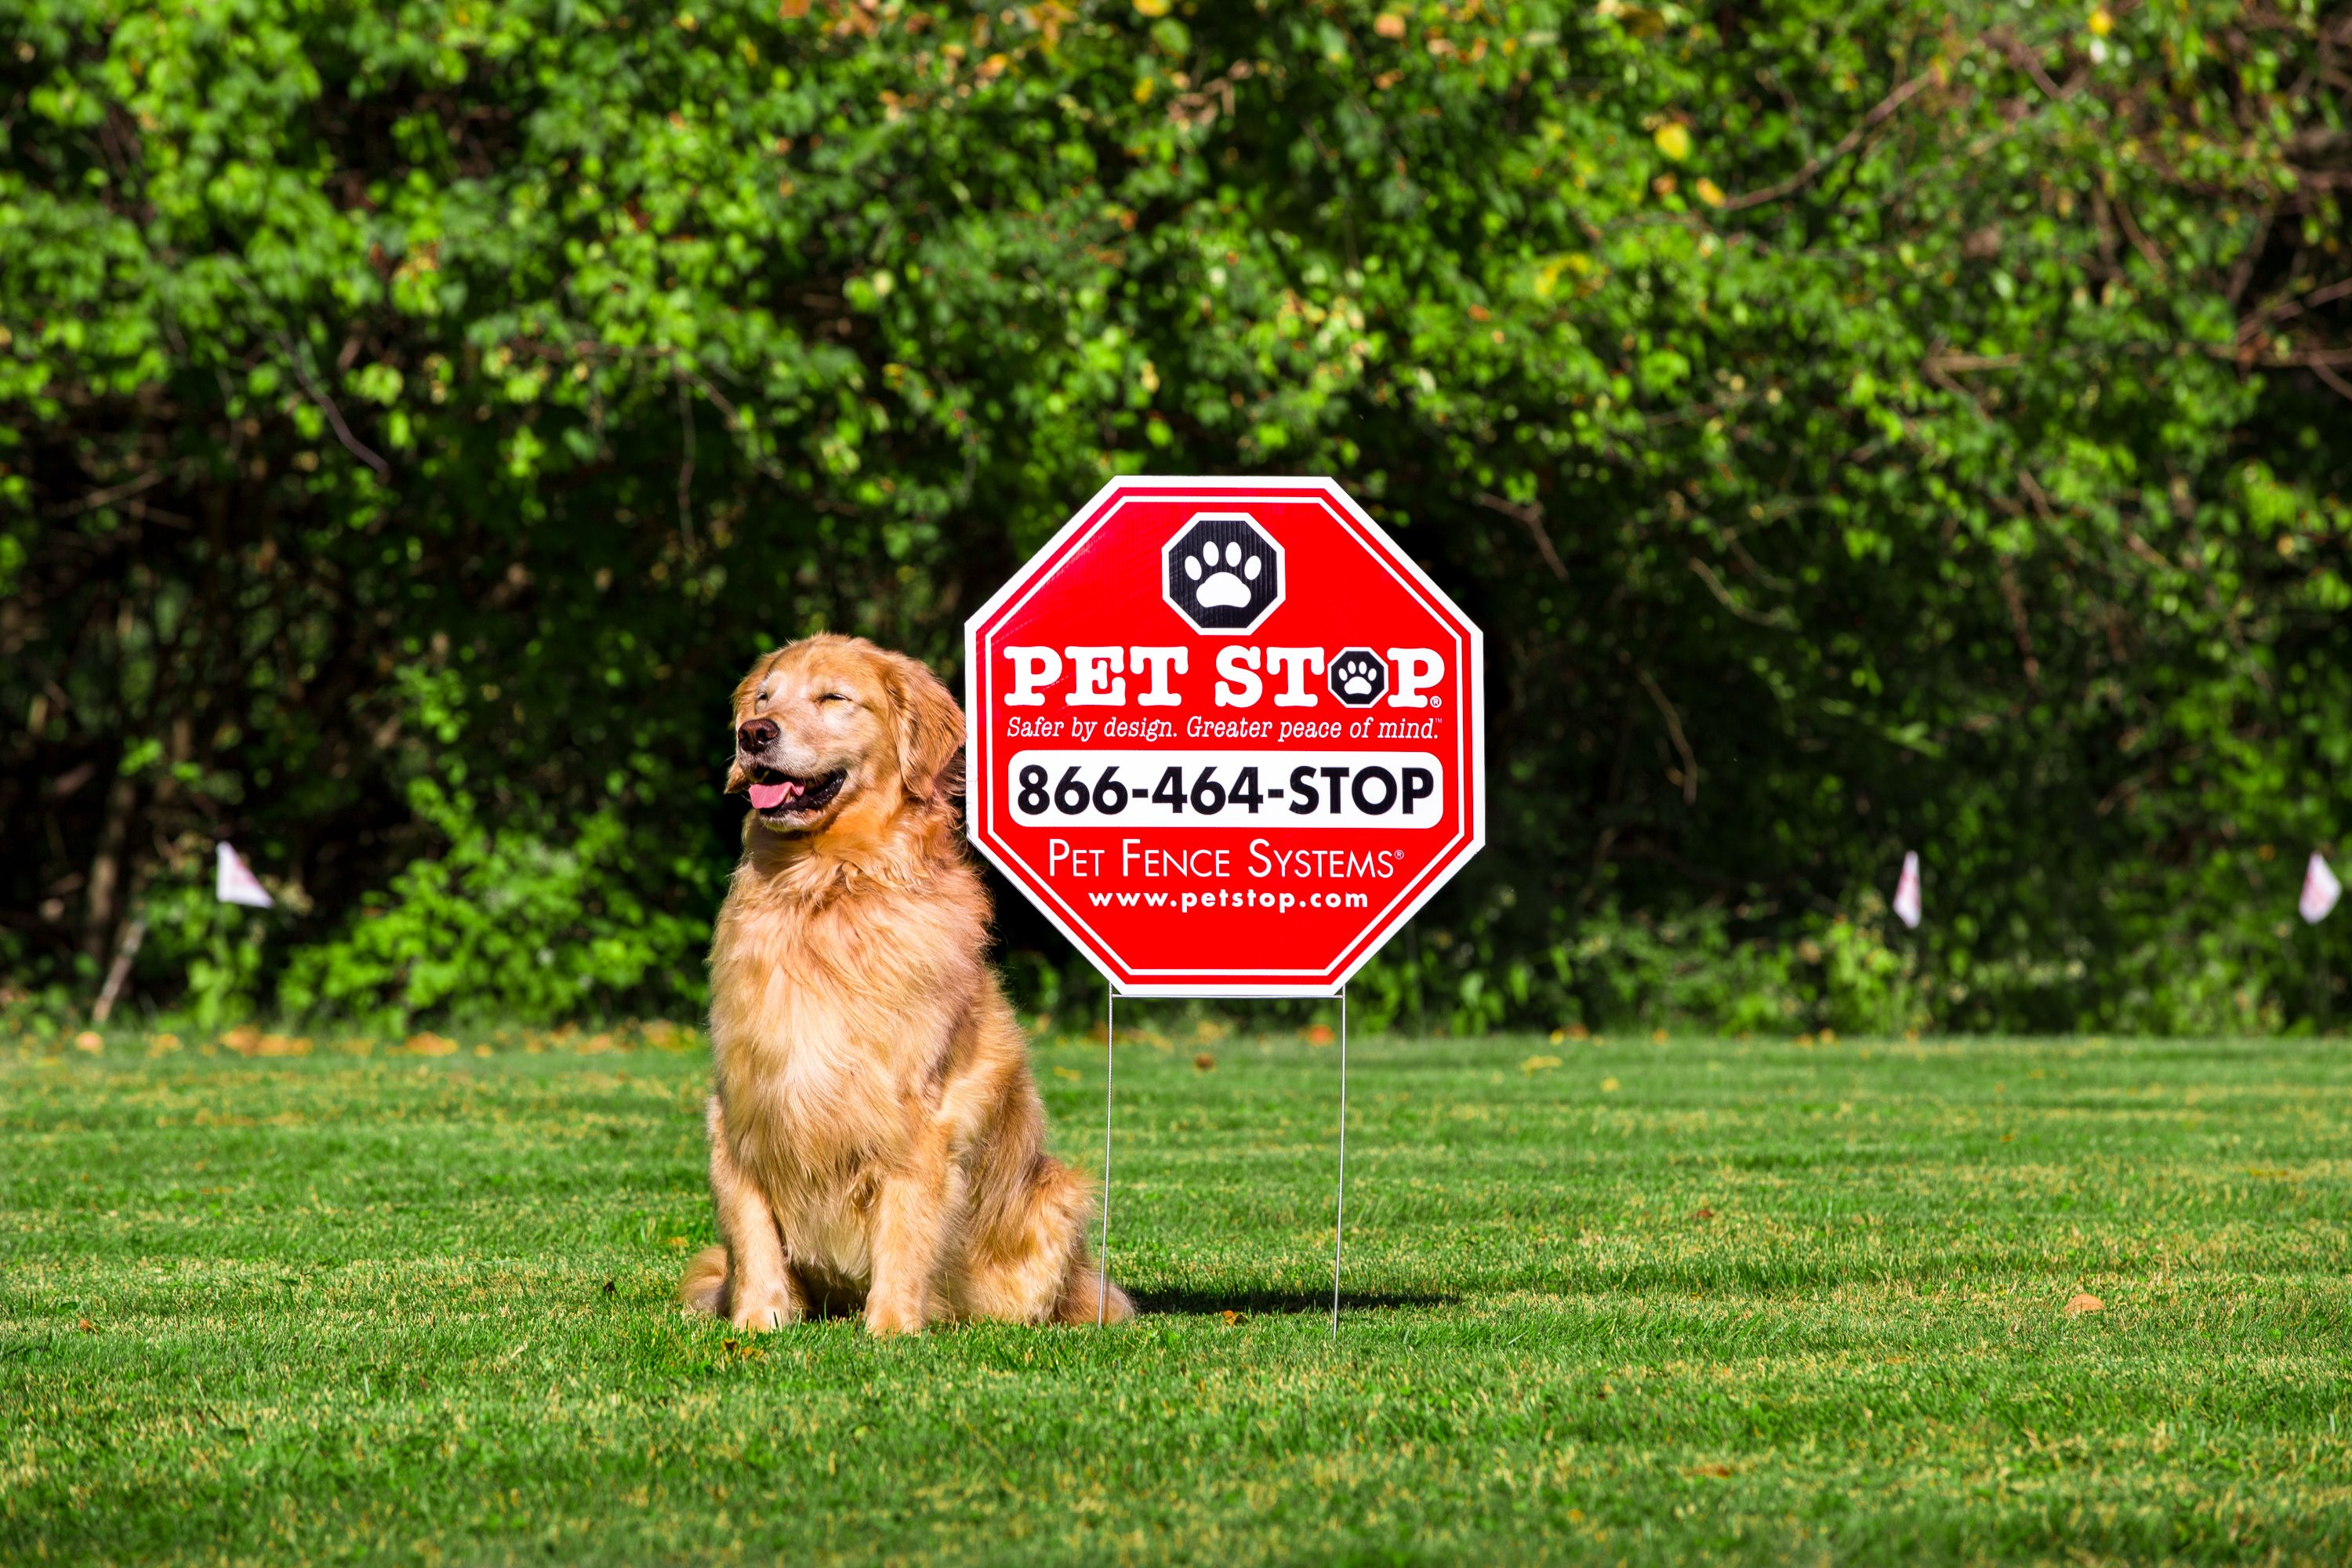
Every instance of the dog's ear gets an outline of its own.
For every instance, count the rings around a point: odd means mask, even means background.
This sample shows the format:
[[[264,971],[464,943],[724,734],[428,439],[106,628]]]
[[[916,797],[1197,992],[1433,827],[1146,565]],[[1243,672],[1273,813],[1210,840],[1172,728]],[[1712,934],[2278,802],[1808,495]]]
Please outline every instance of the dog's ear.
[[[937,801],[951,795],[961,784],[964,717],[946,688],[925,664],[903,655],[890,654],[887,658],[887,680],[895,709],[899,769],[907,795],[922,801]]]

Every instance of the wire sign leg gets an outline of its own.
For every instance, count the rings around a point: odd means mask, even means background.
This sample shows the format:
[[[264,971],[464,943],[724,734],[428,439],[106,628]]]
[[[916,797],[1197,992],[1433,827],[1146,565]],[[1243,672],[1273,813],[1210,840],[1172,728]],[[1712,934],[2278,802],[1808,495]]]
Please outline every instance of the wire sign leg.
[[[1106,1084],[1105,1165],[1102,1205],[1101,1242],[1098,1256],[1097,1327],[1104,1325],[1107,1301],[1108,1245],[1110,1202],[1113,1068],[1115,1064],[1115,987],[1107,985],[1106,1012]]]
[[[1340,994],[1339,1173],[1335,1213],[1334,1285],[1332,1313],[1332,1333],[1335,1345],[1338,1338],[1340,1306],[1340,1279],[1341,1250],[1344,1234],[1345,1143],[1346,1125],[1346,1087],[1348,1022],[1347,993],[1344,985]]]

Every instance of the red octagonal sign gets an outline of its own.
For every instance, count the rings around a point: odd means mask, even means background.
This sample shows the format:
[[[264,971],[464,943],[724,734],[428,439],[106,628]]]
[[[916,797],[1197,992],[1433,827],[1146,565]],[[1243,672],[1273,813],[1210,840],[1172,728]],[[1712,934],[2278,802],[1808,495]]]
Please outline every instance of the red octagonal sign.
[[[1127,994],[1306,995],[1333,994],[1484,842],[1482,634],[1334,481],[1314,479],[1129,479],[1108,485],[967,624],[967,709],[971,724],[970,833],[976,845]]]

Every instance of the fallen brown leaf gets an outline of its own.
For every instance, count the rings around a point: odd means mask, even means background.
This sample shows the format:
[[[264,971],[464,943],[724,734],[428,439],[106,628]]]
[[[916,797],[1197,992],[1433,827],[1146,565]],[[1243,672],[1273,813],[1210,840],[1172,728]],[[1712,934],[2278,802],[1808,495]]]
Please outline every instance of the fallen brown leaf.
[[[2067,1315],[2074,1316],[2104,1310],[2105,1303],[2099,1298],[2086,1292],[2078,1292],[2066,1302],[2064,1310]]]
[[[405,1053],[432,1057],[444,1057],[455,1054],[458,1047],[454,1040],[437,1034],[427,1032],[410,1037],[402,1047]]]
[[[94,1031],[83,1030],[75,1037],[74,1044],[77,1049],[88,1053],[95,1054],[102,1052],[104,1046],[103,1037]]]
[[[1194,1057],[1192,1064],[1197,1071],[1204,1072],[1213,1071],[1216,1064],[1214,1057],[1207,1052],[1201,1052]]]
[[[1734,1472],[1731,1466],[1721,1463],[1709,1463],[1695,1466],[1692,1474],[1719,1478],[1729,1478]]]
[[[1242,1315],[1234,1310],[1224,1310],[1222,1314],[1223,1320],[1228,1326],[1237,1324]]]
[[[1318,1023],[1311,1026],[1305,1031],[1305,1038],[1311,1046],[1328,1046],[1335,1040],[1336,1035],[1329,1026]]]
[[[220,1044],[245,1058],[264,1057],[274,1058],[309,1056],[314,1047],[310,1037],[261,1033],[248,1026],[227,1031],[220,1038]]]

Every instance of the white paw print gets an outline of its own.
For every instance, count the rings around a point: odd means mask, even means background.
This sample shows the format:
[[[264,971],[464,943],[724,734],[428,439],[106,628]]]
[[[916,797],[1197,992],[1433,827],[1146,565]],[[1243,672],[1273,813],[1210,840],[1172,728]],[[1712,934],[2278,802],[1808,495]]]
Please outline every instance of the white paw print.
[[[1182,558],[1187,577],[1199,585],[1194,597],[1202,608],[1243,607],[1250,602],[1251,591],[1244,582],[1255,583],[1263,572],[1263,562],[1254,554],[1245,559],[1238,542],[1228,542],[1223,547],[1222,566],[1215,541],[1204,542],[1197,554],[1188,553]]]
[[[1331,677],[1335,693],[1346,700],[1362,701],[1377,694],[1382,673],[1377,661],[1368,655],[1357,651],[1343,656],[1333,667]]]

